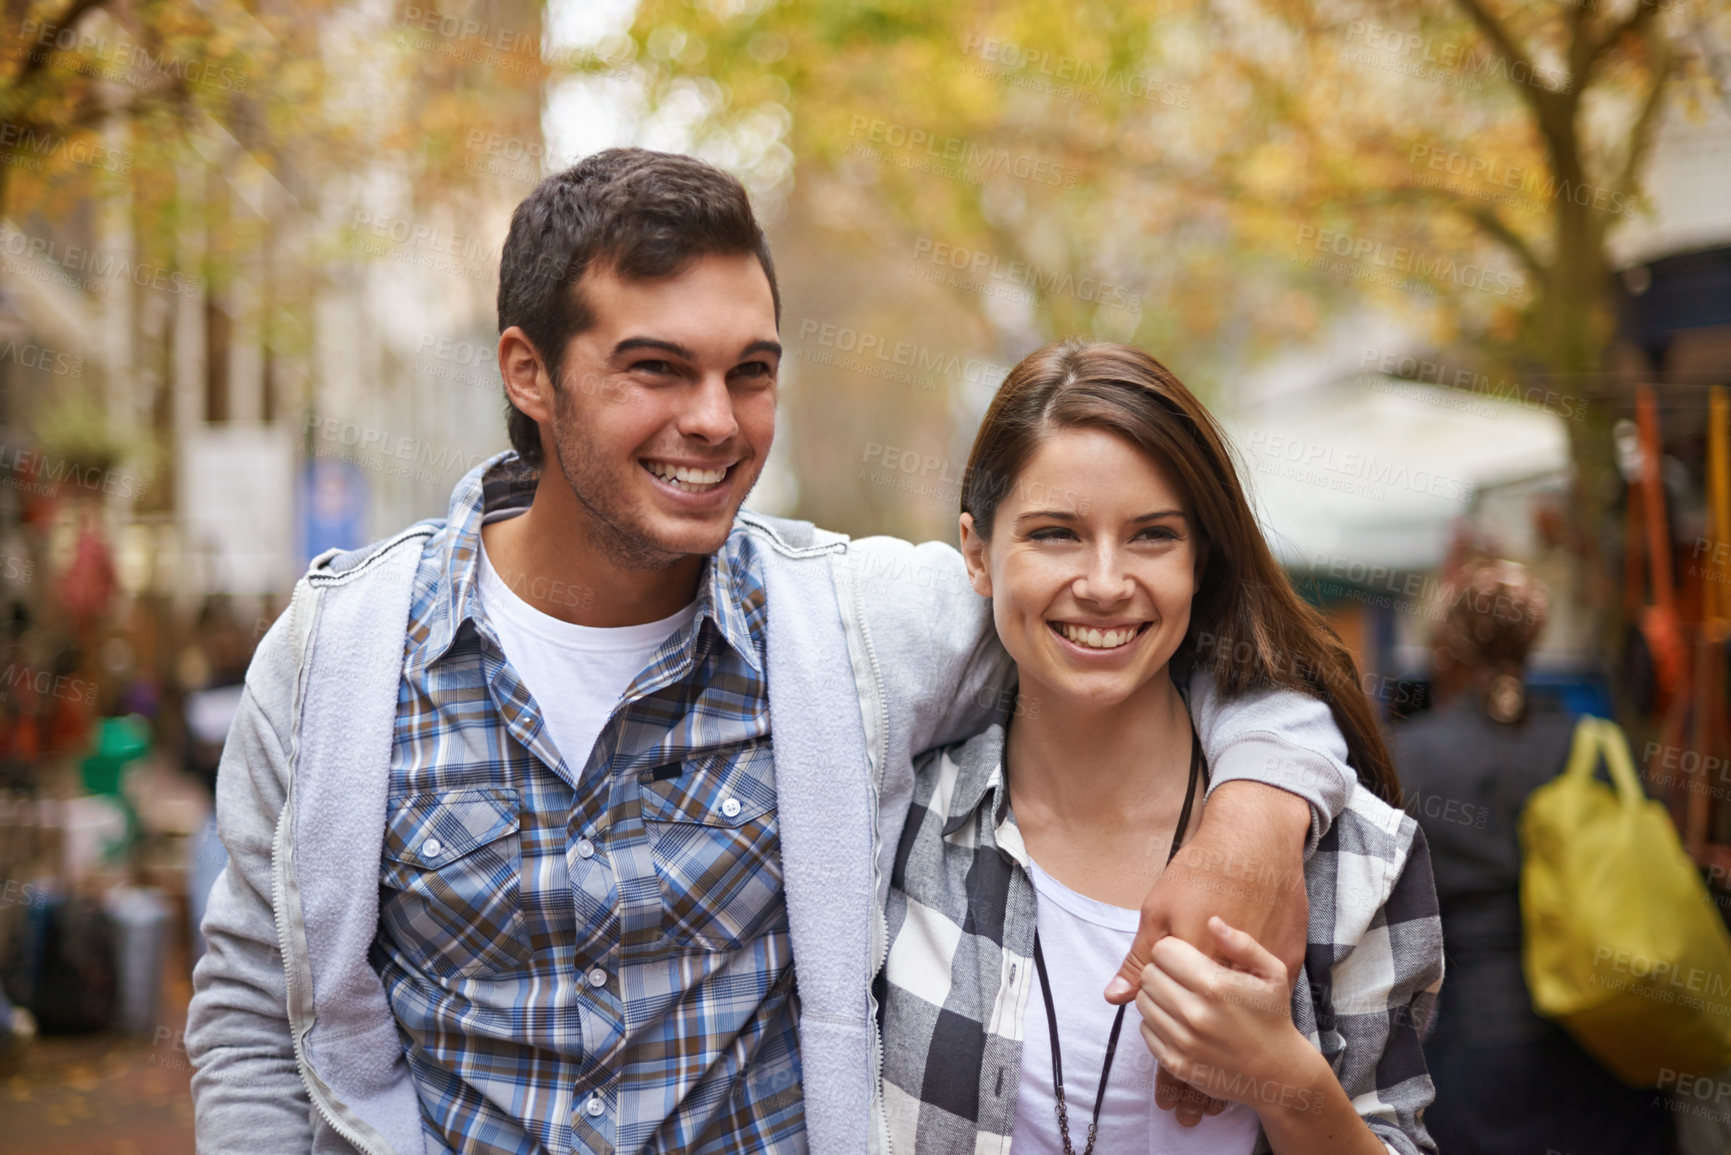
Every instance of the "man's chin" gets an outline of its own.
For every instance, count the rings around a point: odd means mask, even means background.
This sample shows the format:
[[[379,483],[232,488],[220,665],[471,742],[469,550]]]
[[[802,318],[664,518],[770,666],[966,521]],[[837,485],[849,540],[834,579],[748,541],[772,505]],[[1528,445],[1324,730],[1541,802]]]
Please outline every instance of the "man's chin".
[[[688,556],[713,554],[723,547],[731,531],[736,510],[729,510],[724,518],[719,514],[701,519],[660,516],[652,516],[640,525],[640,540],[645,552],[663,555],[671,561]]]

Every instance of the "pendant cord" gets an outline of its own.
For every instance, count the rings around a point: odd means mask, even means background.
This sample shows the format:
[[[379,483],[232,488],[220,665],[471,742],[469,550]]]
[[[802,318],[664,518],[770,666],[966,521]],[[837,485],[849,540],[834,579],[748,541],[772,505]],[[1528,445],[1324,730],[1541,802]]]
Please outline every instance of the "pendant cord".
[[[1069,1132],[1067,1107],[1062,1070],[1061,1050],[1056,1022],[1055,1008],[1037,926],[1034,937],[1033,954],[1049,1030],[1052,1059],[1055,1105],[1064,1155],[1076,1155]],[[1086,1143],[1081,1155],[1091,1155],[1095,1144],[1106,1086],[1115,1056],[1128,1004],[1119,1005],[1109,1037]],[[1193,810],[1198,780],[1206,781],[1209,773],[1201,754],[1200,742],[1192,724],[1192,748],[1189,779],[1186,795],[1167,860],[1168,865],[1180,848]]]

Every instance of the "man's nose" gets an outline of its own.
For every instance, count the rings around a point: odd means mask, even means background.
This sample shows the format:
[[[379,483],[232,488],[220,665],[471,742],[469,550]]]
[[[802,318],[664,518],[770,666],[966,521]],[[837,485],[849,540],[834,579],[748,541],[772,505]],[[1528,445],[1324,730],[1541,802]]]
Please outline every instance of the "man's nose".
[[[704,373],[688,396],[686,405],[680,415],[679,428],[683,435],[711,442],[723,442],[734,436],[739,427],[734,413],[733,398],[722,373]]]

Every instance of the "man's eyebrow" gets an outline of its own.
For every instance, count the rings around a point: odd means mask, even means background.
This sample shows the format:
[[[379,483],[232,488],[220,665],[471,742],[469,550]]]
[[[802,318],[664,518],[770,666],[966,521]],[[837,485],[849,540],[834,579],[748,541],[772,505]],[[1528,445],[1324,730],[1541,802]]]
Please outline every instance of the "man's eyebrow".
[[[654,350],[666,352],[688,361],[696,360],[695,354],[687,348],[674,342],[645,336],[625,338],[617,343],[612,352],[615,357],[631,351],[642,349]]]
[[[613,350],[614,358],[635,350],[652,350],[666,352],[687,361],[694,361],[698,359],[693,351],[675,342],[644,336],[626,338],[617,343]],[[779,358],[783,353],[783,347],[776,341],[760,339],[748,344],[738,356],[743,359],[757,353],[770,353]]]

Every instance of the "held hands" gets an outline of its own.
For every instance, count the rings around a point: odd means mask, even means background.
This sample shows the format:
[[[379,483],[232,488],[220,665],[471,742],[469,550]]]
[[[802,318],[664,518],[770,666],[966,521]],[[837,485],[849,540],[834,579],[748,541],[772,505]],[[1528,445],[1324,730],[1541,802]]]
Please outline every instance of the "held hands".
[[[1143,1018],[1141,1033],[1162,1068],[1213,1099],[1245,1103],[1259,1109],[1276,1105],[1307,1111],[1312,1093],[1301,1074],[1314,1051],[1292,1025],[1289,1002],[1291,988],[1287,968],[1251,936],[1212,916],[1207,925],[1226,966],[1181,939],[1167,936],[1154,946],[1152,961],[1143,969],[1135,1006]]]
[[[1208,919],[1216,914],[1269,948],[1288,976],[1301,973],[1307,936],[1308,904],[1303,879],[1303,849],[1310,822],[1309,805],[1297,796],[1270,786],[1249,782],[1227,782],[1210,794],[1200,827],[1163,872],[1142,907],[1141,924],[1130,952],[1104,995],[1110,1003],[1127,1003],[1134,997],[1157,944],[1171,934],[1209,955],[1223,958],[1222,941],[1208,929]],[[1156,1087],[1156,1103],[1163,1109],[1176,1110],[1179,1123],[1193,1127],[1205,1115],[1223,1111],[1226,1102],[1181,1083],[1167,1063],[1161,1062]]]

